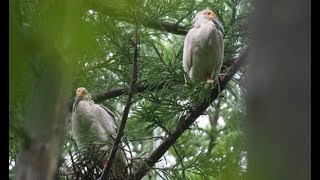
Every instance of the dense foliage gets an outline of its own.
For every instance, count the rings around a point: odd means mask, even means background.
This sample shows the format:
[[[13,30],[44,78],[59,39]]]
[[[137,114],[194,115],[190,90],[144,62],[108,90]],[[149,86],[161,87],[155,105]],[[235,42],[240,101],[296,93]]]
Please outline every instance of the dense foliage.
[[[14,27],[15,32],[10,32],[13,38],[18,34],[23,37],[17,37],[9,43],[26,43],[31,45],[30,49],[43,45],[28,41],[28,36],[36,37],[47,43],[65,62],[72,64],[73,78],[72,90],[69,102],[73,101],[75,89],[83,85],[94,95],[115,87],[128,87],[131,80],[132,40],[135,27],[138,28],[139,45],[138,58],[138,83],[151,85],[149,89],[134,95],[130,113],[123,138],[129,164],[129,173],[135,169],[135,165],[150,154],[155,149],[155,143],[159,142],[174,130],[180,117],[189,109],[208,98],[208,90],[202,88],[204,84],[197,84],[190,82],[185,83],[185,76],[182,66],[182,56],[184,35],[178,35],[177,30],[169,32],[156,25],[163,21],[187,29],[191,27],[194,16],[198,11],[208,8],[214,10],[223,24],[226,31],[224,38],[225,49],[224,62],[237,58],[248,42],[247,18],[252,8],[247,0],[206,0],[202,1],[192,0],[134,0],[130,1],[124,0],[77,2],[79,1],[61,2],[30,0],[26,1],[15,0],[11,2],[10,14],[15,20],[10,19],[10,27]],[[242,67],[229,83],[226,90],[222,91],[220,96],[194,124],[178,140],[169,150],[162,161],[162,165],[154,167],[148,175],[153,179],[157,176],[163,179],[243,179],[246,174],[247,160],[245,120],[246,116],[245,100],[246,90],[246,67]],[[36,61],[10,62],[9,147],[9,175],[14,177],[19,149],[25,137],[24,112],[27,106],[26,96],[30,86],[30,81],[35,81],[32,75],[39,67]],[[83,178],[99,177],[101,170],[92,166],[77,153],[82,150],[75,148],[71,133],[70,112],[66,120],[66,131],[64,145],[59,171],[59,179],[65,179],[76,166],[76,173]],[[119,124],[127,96],[124,94],[116,97],[105,99],[101,103],[115,113]],[[14,48],[13,53],[21,55],[28,54],[28,50]],[[33,63],[30,67],[28,63]]]

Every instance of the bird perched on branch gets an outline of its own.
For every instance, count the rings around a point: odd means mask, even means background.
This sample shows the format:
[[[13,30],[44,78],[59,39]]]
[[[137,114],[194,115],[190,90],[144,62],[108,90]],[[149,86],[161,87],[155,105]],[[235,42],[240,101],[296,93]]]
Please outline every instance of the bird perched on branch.
[[[83,87],[79,87],[76,91],[76,96],[75,101],[73,105],[72,116],[72,134],[78,146],[84,148],[92,150],[93,147],[97,147],[100,149],[94,152],[99,152],[93,159],[98,166],[103,169],[107,162],[106,152],[111,151],[112,143],[115,138],[116,134],[116,130],[115,117],[113,113],[107,108],[101,105],[95,104],[87,90]],[[113,165],[112,170],[113,175],[114,174],[113,178],[122,177],[126,174],[126,160],[124,152],[122,149],[118,149]]]
[[[217,80],[219,75],[223,60],[224,52],[223,36],[224,30],[222,25],[213,11],[207,9],[203,10],[196,14],[193,26],[186,35],[184,43],[183,62],[183,67],[185,71],[191,79],[193,81],[205,81],[212,84],[214,80]]]

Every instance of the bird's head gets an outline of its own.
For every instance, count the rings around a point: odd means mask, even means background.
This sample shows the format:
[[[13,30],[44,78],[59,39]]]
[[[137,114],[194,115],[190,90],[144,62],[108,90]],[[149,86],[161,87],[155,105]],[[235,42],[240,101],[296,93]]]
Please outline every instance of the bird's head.
[[[79,87],[78,89],[77,87],[76,94],[75,102],[73,106],[73,110],[74,112],[75,108],[81,100],[82,100],[89,97],[89,95],[87,89],[83,87]]]
[[[225,31],[222,24],[218,19],[216,15],[212,10],[208,9],[204,10],[203,10],[198,13],[197,14],[194,21],[197,21],[197,19],[202,18],[204,18],[208,20],[213,22],[217,27],[218,28],[219,28],[224,35]]]
[[[87,95],[88,95],[88,93],[87,89],[83,87],[79,87],[78,89],[77,87],[76,93],[76,97],[78,97],[82,99]]]

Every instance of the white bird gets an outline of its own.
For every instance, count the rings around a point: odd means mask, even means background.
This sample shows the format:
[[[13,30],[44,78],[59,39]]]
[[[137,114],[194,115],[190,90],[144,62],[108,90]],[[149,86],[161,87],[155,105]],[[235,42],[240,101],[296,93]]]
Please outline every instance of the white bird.
[[[83,87],[79,87],[76,91],[76,98],[73,106],[72,115],[72,133],[73,137],[76,141],[78,147],[93,148],[91,147],[102,146],[99,150],[105,152],[109,150],[111,153],[111,145],[104,145],[108,142],[113,142],[116,136],[116,130],[115,117],[113,113],[107,108],[103,106],[94,103],[89,94],[87,90]],[[125,155],[123,150],[118,149],[113,165],[112,170],[114,177],[123,177],[124,174],[126,174],[126,160]],[[103,169],[107,162],[107,156],[102,155],[103,153],[99,153],[94,160],[97,165],[102,169]]]
[[[184,43],[183,62],[183,67],[185,71],[191,79],[193,81],[205,81],[208,83],[213,83],[214,80],[217,80],[222,66],[224,53],[224,49],[223,36],[224,30],[222,25],[213,11],[206,9],[207,10],[200,11],[195,17],[193,26],[186,35]]]

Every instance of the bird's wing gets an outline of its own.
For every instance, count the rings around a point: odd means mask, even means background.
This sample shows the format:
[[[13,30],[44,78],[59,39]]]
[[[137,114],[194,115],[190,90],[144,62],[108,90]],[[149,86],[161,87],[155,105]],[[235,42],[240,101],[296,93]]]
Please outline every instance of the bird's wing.
[[[216,57],[213,58],[216,59],[217,59],[214,73],[213,78],[216,78],[218,76],[221,69],[223,63],[224,53],[224,49],[223,34],[219,31],[217,31],[218,40],[217,44],[219,44],[219,46],[215,46],[215,47],[214,51],[218,52],[216,53]]]
[[[102,105],[99,106],[102,107],[105,111],[106,109],[106,111],[112,118],[114,123],[116,124],[115,117],[114,113],[110,110],[104,106]]]
[[[187,73],[188,75],[189,73],[189,72],[192,66],[192,52],[191,43],[191,39],[194,29],[190,29],[190,30],[186,36],[184,43],[183,58],[183,65],[184,69]]]
[[[113,112],[104,106],[102,105],[99,106],[101,107],[105,110],[106,110],[109,115],[112,116],[113,119],[115,119],[115,116]]]
[[[114,114],[107,108],[103,106],[98,104],[95,104],[91,107],[94,108],[98,108],[95,110],[96,114],[96,120],[97,118],[96,124],[97,122],[96,126],[92,126],[99,129],[93,129],[94,133],[102,133],[106,135],[106,136],[103,135],[104,137],[110,140],[110,135],[111,137],[111,138],[115,138],[116,131],[117,127],[116,125],[115,118]]]

